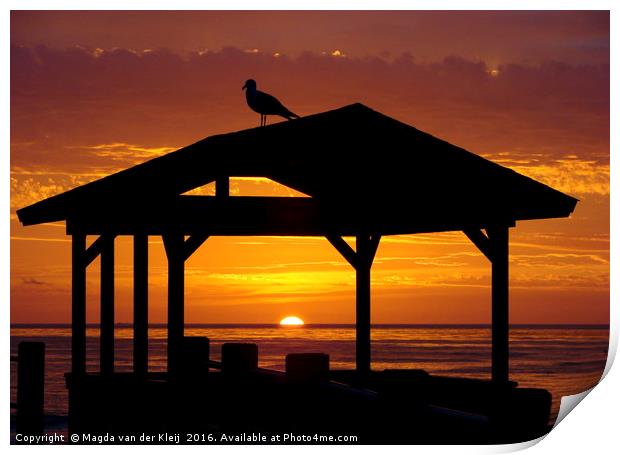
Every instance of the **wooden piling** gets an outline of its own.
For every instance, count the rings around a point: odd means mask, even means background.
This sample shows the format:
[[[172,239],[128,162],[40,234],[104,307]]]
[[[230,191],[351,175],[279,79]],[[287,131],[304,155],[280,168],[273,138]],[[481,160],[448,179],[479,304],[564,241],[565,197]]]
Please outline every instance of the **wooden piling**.
[[[208,374],[208,365],[210,354],[210,342],[209,338],[201,336],[185,336],[183,339],[181,354],[181,373],[186,376],[192,376],[199,380],[203,378],[205,374]]]
[[[17,396],[17,405],[16,428],[17,433],[32,435],[42,434],[44,429],[44,381],[45,345],[41,342],[21,342],[18,346]]]

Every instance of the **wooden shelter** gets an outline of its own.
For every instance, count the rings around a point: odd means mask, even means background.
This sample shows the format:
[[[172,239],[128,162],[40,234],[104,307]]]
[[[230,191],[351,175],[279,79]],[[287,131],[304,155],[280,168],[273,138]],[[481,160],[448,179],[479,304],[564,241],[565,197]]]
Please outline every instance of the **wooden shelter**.
[[[72,374],[85,374],[86,302],[86,268],[97,256],[101,256],[101,374],[111,374],[114,368],[114,238],[122,234],[134,237],[134,367],[136,374],[148,373],[147,237],[162,236],[168,260],[168,372],[178,371],[184,330],[184,263],[209,236],[325,236],[356,270],[356,369],[361,374],[370,371],[370,285],[371,267],[381,236],[462,230],[492,263],[492,380],[499,384],[509,383],[508,269],[509,229],[521,220],[567,217],[574,211],[577,200],[545,185],[361,105],[353,104],[339,109],[265,127],[212,136],[181,149],[18,210],[17,215],[24,226],[66,220],[67,234],[72,236]],[[311,197],[235,197],[228,194],[230,177],[265,177]],[[215,196],[188,196],[183,193],[215,181]],[[343,239],[345,235],[357,238],[355,250]],[[91,246],[86,246],[86,235],[100,236]]]

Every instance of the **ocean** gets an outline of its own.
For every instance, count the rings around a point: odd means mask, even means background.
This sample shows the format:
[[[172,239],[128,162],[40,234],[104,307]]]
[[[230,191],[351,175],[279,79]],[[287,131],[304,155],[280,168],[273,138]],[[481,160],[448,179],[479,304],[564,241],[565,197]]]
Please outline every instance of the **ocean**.
[[[596,385],[604,369],[607,357],[609,334],[608,326],[513,326],[510,333],[510,377],[522,387],[546,388],[553,396],[551,423],[555,421],[562,396],[580,393]],[[490,326],[390,325],[379,325],[372,328],[372,369],[377,370],[388,368],[408,368],[423,369],[432,374],[463,377],[489,379],[491,365]],[[302,327],[283,327],[271,325],[187,325],[185,332],[186,336],[207,336],[211,341],[211,358],[219,361],[221,344],[225,342],[255,342],[259,348],[259,366],[284,371],[284,358],[287,353],[304,352],[324,352],[330,355],[331,369],[353,369],[355,360],[355,328],[351,325],[309,325]],[[67,394],[64,381],[64,373],[70,370],[70,326],[12,326],[11,331],[11,355],[16,355],[18,342],[27,340],[44,342],[46,347],[45,410],[47,415],[67,416]],[[166,366],[166,326],[149,327],[149,367],[151,371],[164,371]],[[117,371],[132,371],[132,328],[120,325],[115,331],[115,367]],[[99,329],[90,326],[87,330],[87,371],[97,371],[99,362],[98,341]],[[11,361],[11,402],[16,400],[16,363]]]

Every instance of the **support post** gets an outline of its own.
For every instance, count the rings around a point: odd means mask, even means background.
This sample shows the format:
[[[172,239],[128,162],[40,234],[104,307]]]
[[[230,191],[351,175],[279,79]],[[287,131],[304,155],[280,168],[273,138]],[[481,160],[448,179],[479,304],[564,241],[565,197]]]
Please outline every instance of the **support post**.
[[[328,235],[326,238],[356,270],[356,372],[362,376],[369,373],[371,368],[371,268],[381,237],[377,235],[360,234],[356,236],[356,252],[340,236]]]
[[[168,372],[173,375],[178,374],[180,370],[180,365],[182,353],[182,344],[184,333],[184,235],[177,233],[172,233],[164,236],[164,240],[168,261],[168,344],[167,348],[168,354]]]
[[[134,339],[133,346],[134,374],[144,377],[148,372],[148,234],[134,234],[133,274],[134,278],[134,288],[133,331]]]
[[[492,258],[492,381],[496,384],[501,385],[508,384],[509,378],[509,226],[497,226],[486,230],[491,244]]]
[[[356,278],[356,368],[357,372],[363,375],[368,374],[371,369],[371,329],[370,325],[371,317],[370,303],[371,295],[371,288],[370,281],[371,275],[372,257],[370,257],[371,241],[369,235],[358,235],[356,238],[356,253],[357,257]]]
[[[100,270],[101,274],[100,279],[100,344],[100,371],[102,375],[111,375],[114,371],[114,236],[104,233],[100,257]]]
[[[83,258],[86,247],[86,236],[81,233],[74,233],[72,236],[72,340],[71,344],[72,348],[72,372],[75,377],[86,373],[86,282],[86,266]]]

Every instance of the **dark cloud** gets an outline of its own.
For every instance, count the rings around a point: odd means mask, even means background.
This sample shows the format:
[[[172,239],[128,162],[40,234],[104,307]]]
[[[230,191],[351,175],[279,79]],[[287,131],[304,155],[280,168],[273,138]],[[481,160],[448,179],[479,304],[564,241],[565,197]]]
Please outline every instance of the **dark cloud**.
[[[609,62],[609,11],[14,11],[11,15],[11,39],[14,44],[34,46],[43,43],[55,48],[64,48],[77,44],[94,47],[113,48],[153,49],[167,47],[181,54],[204,49],[218,50],[227,45],[243,49],[257,48],[266,52],[277,52],[297,56],[307,50],[317,53],[338,49],[353,57],[381,56],[392,57],[409,51],[422,61],[437,61],[450,54],[458,54],[470,59],[483,59],[495,65],[506,62],[535,64],[552,59],[582,64]]]
[[[49,283],[35,279],[36,278],[24,278],[22,279],[22,283],[23,285],[34,286],[45,286],[49,285]]]
[[[79,48],[57,50],[42,46],[32,48],[13,46],[11,55],[12,135],[14,142],[27,143],[28,152],[13,154],[14,164],[23,165],[38,157],[47,163],[65,166],[68,158],[77,163],[88,161],[92,167],[92,156],[65,150],[65,146],[124,143],[155,147],[182,145],[209,134],[254,126],[257,118],[246,108],[241,89],[244,80],[251,76],[259,81],[259,87],[275,93],[303,115],[359,101],[478,152],[490,152],[503,149],[531,151],[545,149],[552,155],[607,156],[609,126],[609,64],[573,65],[550,61],[533,67],[509,63],[493,69],[485,62],[450,56],[437,63],[418,63],[406,54],[389,61],[378,58],[346,58],[307,52],[292,58],[228,47],[216,52],[192,53],[184,57],[167,50],[136,52],[124,49],[102,50]]]

